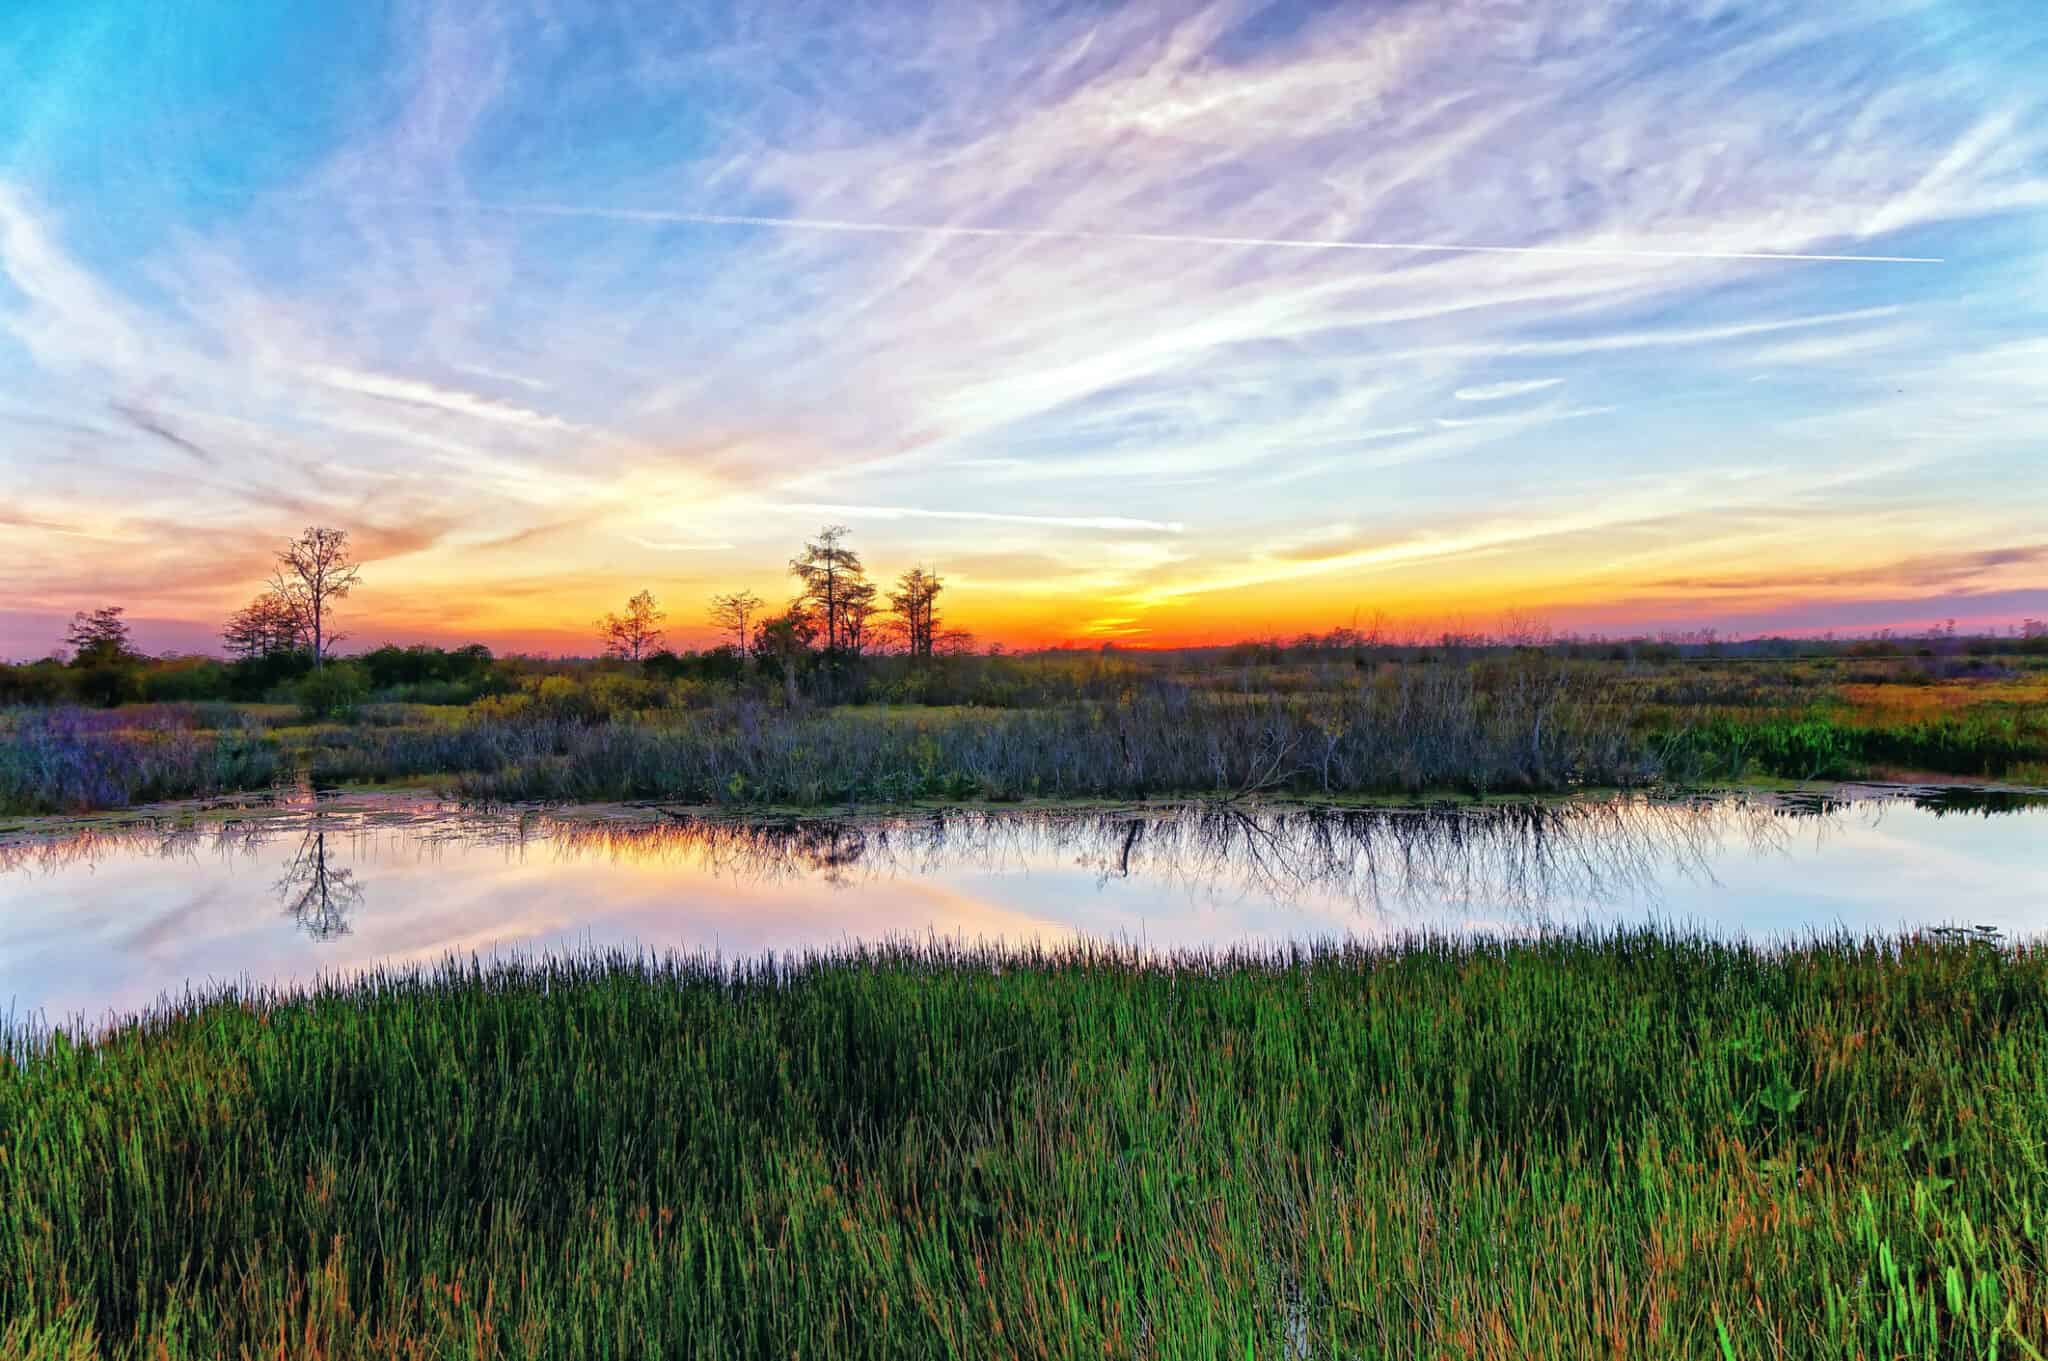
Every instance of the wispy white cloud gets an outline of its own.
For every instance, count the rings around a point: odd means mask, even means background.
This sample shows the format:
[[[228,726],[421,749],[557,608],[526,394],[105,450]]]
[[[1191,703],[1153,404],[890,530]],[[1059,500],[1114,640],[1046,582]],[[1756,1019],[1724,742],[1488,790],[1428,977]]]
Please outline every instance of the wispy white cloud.
[[[1919,328],[1910,326],[1886,326],[1829,336],[1777,341],[1754,347],[1742,356],[1744,363],[1768,366],[1800,366],[1832,363],[1844,360],[1867,361],[1874,352],[1894,349],[1921,339],[1925,333]]]
[[[544,392],[550,390],[550,384],[540,379],[476,363],[462,363],[454,366],[461,372],[495,382],[510,384],[535,391]]]
[[[1435,424],[1440,428],[1451,430],[1479,427],[1508,427],[1519,428],[1610,413],[1618,408],[1610,405],[1571,408],[1557,407],[1545,407],[1527,411],[1491,416],[1456,418],[1437,418]]]
[[[1121,516],[1061,516],[892,506],[795,503],[775,508],[787,512],[883,521],[898,520],[949,520],[1098,530],[1152,532],[1179,534],[1187,527],[1182,523]]]
[[[0,271],[22,300],[19,306],[0,311],[0,321],[48,369],[60,372],[86,368],[123,372],[136,369],[148,360],[147,323],[117,293],[71,259],[46,230],[42,215],[22,190],[0,178]]]
[[[579,429],[573,423],[545,413],[460,390],[419,381],[329,365],[308,365],[304,370],[307,377],[337,389],[383,400],[437,410],[472,419],[536,433],[566,433]]]
[[[1565,380],[1553,377],[1542,379],[1506,381],[1460,388],[1452,394],[1456,400],[1472,402],[1486,402],[1506,399],[1537,392],[1556,386]]]
[[[1809,536],[1819,507],[1861,484],[1879,481],[1912,467],[1911,460],[1892,460],[1848,470],[1764,473],[1751,476],[1686,473],[1667,481],[1639,481],[1592,503],[1560,503],[1554,496],[1511,513],[1468,511],[1462,523],[1435,530],[1359,537],[1360,541],[1320,540],[1289,550],[1254,555],[1229,564],[1209,563],[1193,571],[1166,574],[1121,598],[1119,602],[1136,608],[1154,608],[1193,598],[1339,574],[1372,575],[1483,555],[1505,554],[1524,547],[1645,522],[1681,519],[1692,525],[1766,508],[1791,508]]]

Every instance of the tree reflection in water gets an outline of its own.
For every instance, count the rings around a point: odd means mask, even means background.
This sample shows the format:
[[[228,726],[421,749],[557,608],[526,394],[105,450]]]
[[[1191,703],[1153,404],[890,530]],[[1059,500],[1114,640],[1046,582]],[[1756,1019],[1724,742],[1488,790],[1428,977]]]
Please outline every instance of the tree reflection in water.
[[[349,932],[349,914],[362,903],[363,891],[352,868],[330,866],[326,831],[316,816],[315,826],[305,831],[296,850],[274,888],[287,914],[315,940],[329,940]]]
[[[943,871],[1020,872],[1054,857],[1093,871],[1098,883],[1134,878],[1167,884],[1198,898],[1258,897],[1282,901],[1327,894],[1375,911],[1481,904],[1533,913],[1548,907],[1654,896],[1657,880],[1669,874],[1705,874],[1709,855],[1733,836],[1761,849],[1781,844],[1786,822],[1769,809],[1726,801],[1621,800],[1415,809],[1351,809],[1194,803],[1179,806],[1045,812],[935,813],[908,818],[751,820],[677,816],[660,823],[550,816],[529,820],[518,829],[517,844],[562,855],[686,862],[748,882],[818,875],[830,882],[918,877]]]
[[[1862,788],[1835,795],[1723,795],[1669,801],[1639,796],[1465,806],[1340,808],[1306,805],[1197,802],[1084,809],[937,812],[873,817],[740,818],[656,808],[479,811],[431,800],[396,797],[318,800],[220,820],[151,818],[0,836],[0,874],[52,872],[117,856],[258,858],[273,844],[298,838],[274,886],[282,907],[311,937],[324,942],[346,934],[366,895],[349,863],[382,842],[417,856],[488,849],[568,866],[591,858],[663,866],[735,881],[819,880],[834,887],[951,873],[1003,875],[1064,864],[1089,870],[1099,886],[1128,879],[1168,887],[1197,900],[1261,899],[1284,903],[1321,896],[1379,914],[1421,913],[1438,923],[1543,925],[1578,911],[1626,903],[1655,907],[1662,886],[1681,876],[1711,880],[1714,858],[1732,847],[1757,855],[1789,854],[1796,842],[1875,822],[1903,801],[1939,813],[2012,813],[2039,806],[2038,798]]]

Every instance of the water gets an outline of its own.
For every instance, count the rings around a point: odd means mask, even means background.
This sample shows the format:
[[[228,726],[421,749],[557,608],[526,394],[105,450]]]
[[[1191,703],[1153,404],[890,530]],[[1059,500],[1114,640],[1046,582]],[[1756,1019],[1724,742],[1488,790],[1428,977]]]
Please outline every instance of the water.
[[[1957,924],[2031,936],[2048,926],[2048,801],[2016,795],[1864,788],[1837,798],[1746,796],[1659,803],[1639,798],[1471,809],[1334,811],[1214,805],[758,822],[694,819],[651,809],[479,812],[412,797],[321,798],[0,832],[0,1009],[63,1021],[137,1009],[165,994],[222,981],[296,982],[373,965],[435,962],[452,953],[621,946],[744,954],[913,935],[1055,942],[1085,935],[1163,947],[1387,936],[1420,930],[1503,933],[1648,922],[1760,938]]]

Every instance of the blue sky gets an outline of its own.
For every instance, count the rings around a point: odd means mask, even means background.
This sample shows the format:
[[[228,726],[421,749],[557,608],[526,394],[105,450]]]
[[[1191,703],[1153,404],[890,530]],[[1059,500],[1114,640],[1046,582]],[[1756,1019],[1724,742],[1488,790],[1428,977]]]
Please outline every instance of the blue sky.
[[[0,11],[0,655],[39,655],[73,609],[126,601],[154,645],[196,647],[259,585],[270,546],[309,521],[350,527],[370,564],[353,608],[359,640],[468,637],[555,650],[587,646],[588,619],[644,584],[668,601],[685,642],[711,590],[787,591],[779,564],[823,520],[844,521],[879,570],[936,563],[961,619],[992,638],[1170,641],[1332,625],[1356,614],[1480,623],[1512,607],[1573,627],[1861,627],[2048,614],[2048,13],[2025,3],[1680,3],[1117,6],[523,3],[291,6],[77,2]]]

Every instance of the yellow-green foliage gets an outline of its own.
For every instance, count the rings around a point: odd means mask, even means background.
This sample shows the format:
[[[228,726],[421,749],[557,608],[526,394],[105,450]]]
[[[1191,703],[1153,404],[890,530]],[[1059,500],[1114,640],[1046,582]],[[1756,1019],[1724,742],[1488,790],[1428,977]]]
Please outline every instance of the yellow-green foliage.
[[[580,722],[602,722],[645,715],[665,709],[688,706],[703,689],[702,684],[688,681],[671,682],[626,674],[601,672],[585,677],[550,675],[527,678],[518,691],[481,698],[470,706],[470,714],[487,720],[529,717]]]

